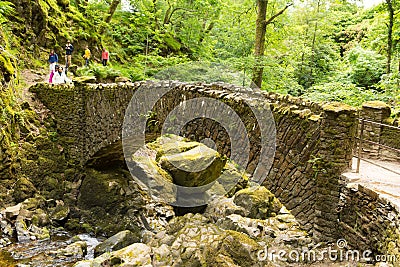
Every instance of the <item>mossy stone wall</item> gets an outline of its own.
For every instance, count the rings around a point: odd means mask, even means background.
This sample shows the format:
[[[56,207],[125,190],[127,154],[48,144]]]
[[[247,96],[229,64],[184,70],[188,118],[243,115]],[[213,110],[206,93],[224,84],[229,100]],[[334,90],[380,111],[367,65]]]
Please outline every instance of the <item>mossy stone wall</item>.
[[[339,227],[341,234],[341,238],[344,238],[352,248],[356,248],[362,251],[371,250],[374,255],[390,255],[387,261],[398,266],[398,262],[395,261],[393,257],[400,258],[400,206],[374,190],[369,188],[365,185],[354,183],[349,183],[343,189],[341,195],[341,199],[339,207],[340,211],[340,220]]]
[[[400,150],[400,128],[393,128],[398,126],[398,122],[390,119],[391,111],[390,107],[386,103],[379,101],[370,101],[364,103],[360,112],[360,118],[387,125],[387,126],[371,123],[365,120],[364,124],[363,139],[368,140]],[[373,159],[400,161],[400,153],[380,146],[376,144],[372,144],[367,142],[363,142],[362,148],[362,156]],[[360,133],[361,121],[358,128],[358,136]]]

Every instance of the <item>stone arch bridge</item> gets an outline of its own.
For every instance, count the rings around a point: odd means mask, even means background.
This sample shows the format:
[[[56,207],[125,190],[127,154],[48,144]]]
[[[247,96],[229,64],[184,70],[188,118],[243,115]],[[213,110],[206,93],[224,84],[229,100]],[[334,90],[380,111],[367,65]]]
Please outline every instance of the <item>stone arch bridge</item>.
[[[151,116],[151,121],[160,123],[147,123],[146,138],[151,139],[161,132],[160,126],[169,112],[185,100],[201,97],[213,98],[230,106],[239,116],[245,125],[250,143],[250,160],[246,171],[253,173],[260,158],[260,130],[248,103],[270,107],[276,124],[276,151],[271,169],[264,183],[294,214],[306,230],[312,232],[318,240],[336,240],[340,231],[337,222],[339,218],[338,206],[342,182],[341,175],[349,166],[352,156],[352,146],[356,123],[356,110],[349,106],[337,103],[321,105],[289,96],[284,96],[273,93],[251,93],[250,89],[224,84],[177,83],[173,83],[173,89],[158,101]],[[41,83],[32,86],[30,90],[52,113],[56,123],[59,140],[64,147],[68,157],[77,164],[84,166],[104,167],[123,162],[121,139],[121,132],[125,110],[133,95],[138,89],[156,90],[167,85],[166,83],[149,81],[132,83],[56,85]],[[217,146],[219,152],[230,155],[230,143],[223,128],[212,120],[200,119],[191,122],[183,130],[182,134],[197,141],[206,138],[212,139]]]

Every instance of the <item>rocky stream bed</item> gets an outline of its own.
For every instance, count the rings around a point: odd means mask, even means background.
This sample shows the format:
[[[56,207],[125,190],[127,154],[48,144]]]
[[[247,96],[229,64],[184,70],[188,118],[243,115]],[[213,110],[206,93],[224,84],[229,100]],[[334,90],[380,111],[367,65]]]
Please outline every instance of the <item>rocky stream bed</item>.
[[[330,244],[316,244],[308,234],[302,230],[296,220],[290,213],[267,188],[249,182],[248,176],[242,173],[215,151],[207,148],[208,153],[192,154],[204,145],[186,140],[182,138],[169,136],[157,139],[154,143],[148,144],[138,156],[133,157],[135,163],[144,173],[151,174],[154,179],[168,179],[174,182],[199,184],[205,176],[187,177],[188,173],[177,173],[174,166],[165,163],[166,155],[174,155],[176,161],[185,161],[190,154],[190,162],[204,162],[211,152],[217,160],[224,164],[214,164],[212,172],[217,173],[228,169],[230,176],[238,181],[236,186],[223,196],[211,196],[207,207],[200,213],[191,213],[189,209],[180,216],[176,216],[177,209],[149,195],[124,171],[119,173],[110,171],[86,170],[87,174],[80,186],[76,206],[68,205],[61,200],[47,199],[39,194],[27,199],[16,205],[4,208],[0,213],[1,248],[0,266],[38,267],[53,266],[72,266],[76,267],[103,266],[290,266],[309,265],[322,266],[326,264],[340,266],[344,263],[307,262],[306,258],[301,264],[294,259],[279,258],[273,251],[295,251],[300,255],[302,251],[319,250]]]

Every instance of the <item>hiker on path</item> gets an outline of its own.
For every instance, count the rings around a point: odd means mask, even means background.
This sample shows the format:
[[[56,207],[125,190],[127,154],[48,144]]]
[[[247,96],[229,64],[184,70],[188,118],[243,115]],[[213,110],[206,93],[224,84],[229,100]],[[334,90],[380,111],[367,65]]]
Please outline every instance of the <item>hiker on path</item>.
[[[103,66],[106,66],[109,59],[109,52],[104,48],[103,47],[102,56],[102,62]]]
[[[50,64],[50,72],[54,71],[55,69],[55,65],[57,65],[58,61],[58,57],[57,53],[55,53],[53,49],[52,49],[49,55],[49,57],[48,61]]]
[[[50,70],[49,83],[52,83],[52,78],[54,74],[56,65],[57,65],[58,61],[58,56],[54,51],[53,49],[52,49],[49,55],[49,57],[48,61],[50,64]]]
[[[65,47],[66,57],[65,61],[66,59],[66,68],[67,68],[71,65],[72,57],[72,53],[74,49],[73,45],[71,44],[69,40],[68,40],[66,45]]]
[[[87,45],[85,48],[84,56],[83,54],[83,56],[85,60],[85,66],[89,66],[89,61],[91,54],[91,53]]]

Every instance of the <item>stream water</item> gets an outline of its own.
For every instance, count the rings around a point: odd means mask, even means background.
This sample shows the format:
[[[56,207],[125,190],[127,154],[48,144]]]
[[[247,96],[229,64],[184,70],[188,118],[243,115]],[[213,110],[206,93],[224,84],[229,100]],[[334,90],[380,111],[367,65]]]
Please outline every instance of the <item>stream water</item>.
[[[20,243],[14,243],[11,245],[4,248],[0,249],[0,266],[4,267],[2,261],[5,261],[6,266],[31,267],[68,267],[73,266],[74,263],[80,260],[87,259],[92,259],[94,256],[94,247],[101,242],[98,239],[87,234],[82,234],[72,237],[68,232],[62,231],[54,232],[50,239],[39,241],[35,241]],[[77,241],[84,241],[87,245],[87,252],[85,256],[79,255],[72,255],[61,253],[58,251]]]

